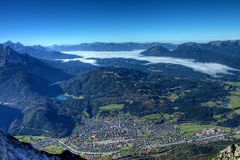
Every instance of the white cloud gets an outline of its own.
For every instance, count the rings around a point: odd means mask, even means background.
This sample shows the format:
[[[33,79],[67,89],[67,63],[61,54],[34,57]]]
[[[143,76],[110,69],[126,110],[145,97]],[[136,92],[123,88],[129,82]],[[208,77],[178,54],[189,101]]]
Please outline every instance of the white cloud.
[[[74,51],[62,52],[68,54],[73,54],[78,55],[84,57],[82,58],[66,59],[62,60],[65,62],[70,61],[74,61],[78,60],[85,63],[89,63],[95,65],[97,65],[97,61],[93,58],[99,59],[116,58],[124,58],[129,59],[142,60],[147,61],[152,64],[163,63],[176,64],[191,68],[196,71],[197,71],[214,76],[215,76],[219,73],[224,74],[231,74],[231,71],[240,71],[238,70],[230,67],[226,65],[215,63],[206,63],[196,62],[195,60],[191,59],[186,59],[170,57],[164,57],[146,56],[142,56],[140,53],[144,50],[137,50],[133,51],[118,51],[114,52],[106,51]]]

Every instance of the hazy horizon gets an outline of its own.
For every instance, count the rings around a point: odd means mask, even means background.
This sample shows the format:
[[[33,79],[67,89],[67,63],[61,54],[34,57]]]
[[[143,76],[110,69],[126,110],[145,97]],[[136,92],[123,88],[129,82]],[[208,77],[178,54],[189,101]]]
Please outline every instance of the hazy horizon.
[[[240,40],[240,38],[236,39],[217,39],[211,40],[193,41],[195,40],[189,41],[179,41],[175,42],[163,41],[100,41],[84,42],[68,43],[61,43],[59,44],[55,43],[47,45],[40,44],[38,43],[34,44],[30,44],[24,43],[20,41],[16,41],[10,40],[11,39],[5,41],[1,41],[0,43],[4,43],[8,41],[15,43],[20,43],[24,45],[24,46],[28,46],[41,45],[47,47],[57,45],[77,45],[87,43],[87,44],[96,43],[166,43],[179,45],[185,43],[193,43],[191,42],[200,43],[207,43],[217,41],[236,41]]]

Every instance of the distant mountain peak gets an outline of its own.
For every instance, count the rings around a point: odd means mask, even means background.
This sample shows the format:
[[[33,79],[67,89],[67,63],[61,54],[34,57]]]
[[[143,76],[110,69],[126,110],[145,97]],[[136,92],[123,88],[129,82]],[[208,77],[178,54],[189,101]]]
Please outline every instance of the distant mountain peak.
[[[14,50],[21,54],[28,54],[33,57],[41,59],[51,59],[49,60],[56,59],[65,59],[78,58],[81,56],[66,54],[59,52],[53,50],[49,48],[41,46],[42,45],[26,46],[22,45],[24,44],[18,43],[20,42],[15,43],[11,41],[8,41],[4,43],[3,44],[10,47]]]
[[[208,43],[211,45],[214,46],[220,46],[222,43],[222,41],[212,41]]]
[[[19,44],[24,45],[22,43],[18,42],[14,42],[10,40],[7,41],[3,43],[6,44]]]
[[[25,58],[21,56],[9,47],[5,45],[0,44],[0,66],[5,66],[7,64],[22,64],[26,65],[27,63],[26,59],[23,59]]]
[[[177,45],[168,43],[160,43],[156,42],[150,43],[146,43],[128,42],[118,42],[120,43],[112,42],[95,42],[91,43],[83,43],[72,45],[57,45],[49,46],[49,48],[50,48],[57,51],[126,51],[139,50],[148,49],[154,46],[159,45],[163,46],[169,49],[175,49]]]
[[[9,40],[3,43],[3,44],[7,46],[11,46],[9,47],[14,46],[14,48],[20,48],[24,46],[22,43],[18,42],[16,42],[16,43]]]
[[[200,51],[201,50],[200,46],[196,43],[186,43],[179,45],[176,50],[180,50],[187,51],[185,50],[190,51],[188,50],[192,51],[193,50],[198,51],[196,50]]]
[[[165,55],[169,54],[170,50],[169,50],[166,48],[162,46],[158,45],[154,46],[147,50],[141,53],[142,55],[147,56],[165,56]]]
[[[240,40],[230,40],[228,41],[212,41],[207,44],[209,44],[213,46],[220,47],[218,46],[227,45],[225,46],[234,45],[240,46]]]
[[[198,45],[196,42],[188,42],[186,43],[181,44],[184,45],[191,46]]]

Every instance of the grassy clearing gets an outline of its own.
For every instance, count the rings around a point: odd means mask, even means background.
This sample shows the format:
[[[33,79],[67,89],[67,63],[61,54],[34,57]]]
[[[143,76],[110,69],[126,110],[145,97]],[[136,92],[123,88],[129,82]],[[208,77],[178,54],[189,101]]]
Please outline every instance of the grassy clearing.
[[[233,111],[234,114],[239,115],[240,115],[240,109],[237,109]]]
[[[192,134],[203,131],[204,129],[219,128],[224,129],[226,131],[230,131],[230,128],[223,127],[212,125],[205,125],[193,123],[184,123],[179,125],[180,129],[180,132],[186,134]]]
[[[162,115],[160,114],[152,114],[148,115],[145,115],[144,118],[148,120],[156,120],[162,118]]]
[[[46,138],[48,137],[40,136],[15,136],[15,138],[19,140],[21,142],[31,144],[39,140],[41,140]]]
[[[240,96],[236,96],[234,95],[229,97],[229,102],[228,106],[231,108],[235,109],[236,108],[240,108]]]
[[[240,139],[240,135],[239,134],[235,134],[230,137],[233,138]]]
[[[229,84],[236,87],[236,89],[230,93],[230,96],[228,98],[229,101],[228,106],[230,108],[237,109],[235,108],[240,108],[240,82],[228,82],[228,84]]]
[[[43,148],[43,150],[51,154],[60,154],[64,152],[64,149],[62,147],[54,145],[50,145],[50,146]]]
[[[134,100],[127,100],[126,102],[130,104],[133,104]]]
[[[167,98],[171,101],[173,102],[177,100],[179,97],[176,93],[171,93]]]
[[[69,97],[71,97],[73,99],[77,99],[81,100],[85,98],[86,97],[81,96],[77,96],[71,95],[67,93],[65,93],[64,96]]]
[[[227,82],[230,84],[235,86],[240,87],[240,82]]]
[[[119,110],[122,110],[124,108],[124,104],[112,104],[108,105],[99,107],[100,110],[105,111]]]
[[[131,152],[132,148],[132,146],[125,146],[121,148],[121,152],[127,153],[125,152]]]
[[[140,133],[138,133],[138,137],[143,137],[141,138],[147,137],[152,134],[151,133],[150,131],[143,131]]]
[[[146,115],[143,117],[147,120],[154,120],[163,119],[167,121],[170,121],[174,119],[174,116],[172,115],[160,113],[158,114],[154,114]]]
[[[219,106],[219,103],[213,101],[209,101],[209,102],[202,103],[202,106],[211,107],[215,107]]]

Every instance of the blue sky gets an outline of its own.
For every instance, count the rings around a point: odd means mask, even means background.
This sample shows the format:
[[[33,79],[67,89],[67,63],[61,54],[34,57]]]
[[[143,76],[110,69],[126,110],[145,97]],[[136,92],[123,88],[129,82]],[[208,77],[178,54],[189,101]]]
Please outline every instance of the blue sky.
[[[26,45],[39,44],[45,45],[58,44],[75,44],[85,42],[93,42],[97,41],[108,42],[124,42],[128,41],[143,42],[153,42],[153,41],[178,43],[189,41],[206,41],[215,40],[240,39],[240,0],[145,0],[0,0],[0,13],[1,17],[0,32],[0,43],[9,40],[21,42]]]

